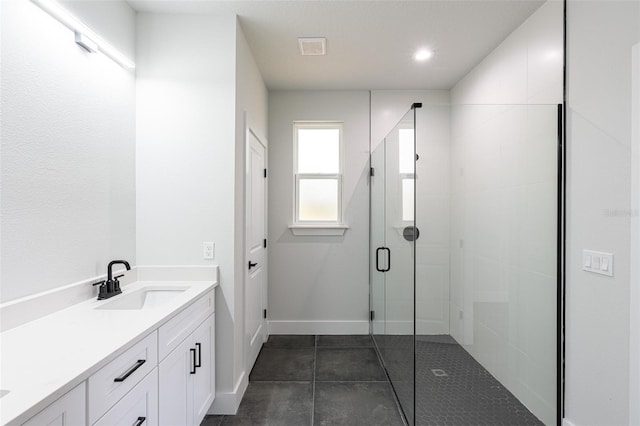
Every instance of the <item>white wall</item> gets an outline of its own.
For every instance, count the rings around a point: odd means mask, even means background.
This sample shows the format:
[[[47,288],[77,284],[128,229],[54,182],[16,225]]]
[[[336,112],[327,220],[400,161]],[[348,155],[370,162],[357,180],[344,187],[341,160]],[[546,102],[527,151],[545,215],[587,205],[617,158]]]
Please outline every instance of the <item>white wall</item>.
[[[137,255],[139,265],[220,265],[220,287],[216,300],[216,366],[217,396],[213,412],[231,414],[236,410],[246,384],[243,357],[244,310],[243,291],[244,267],[244,114],[245,110],[256,132],[265,136],[267,123],[267,92],[235,15],[212,16],[153,14],[142,13],[138,15],[137,118]],[[201,244],[212,240],[215,244],[215,261],[203,260]]]
[[[568,191],[566,343],[566,418],[575,425],[621,425],[630,423],[629,413],[639,402],[630,393],[630,363],[638,363],[638,359],[630,359],[630,289],[637,290],[638,282],[630,280],[630,264],[639,262],[630,258],[630,212],[632,111],[632,47],[640,41],[640,4],[634,1],[570,1],[567,6],[568,70]],[[614,253],[614,277],[609,277],[583,272],[581,266],[583,248]],[[637,414],[633,424],[638,424]]]
[[[450,216],[450,151],[449,92],[432,90],[376,90],[371,92],[371,110],[372,146],[373,150],[416,101],[424,105],[416,111],[416,133],[417,153],[420,157],[416,165],[417,179],[417,208],[416,223],[421,235],[416,242],[416,334],[449,334],[449,238]],[[402,275],[393,280],[395,284],[408,283],[407,288],[388,291],[385,300],[375,301],[375,305],[385,304],[386,331],[390,333],[413,332],[413,268],[397,269],[393,271]],[[407,244],[403,239],[393,256],[397,261],[401,255],[410,260],[413,253],[401,250]],[[380,290],[374,290],[372,297],[385,296]]]
[[[237,381],[244,371],[245,375],[242,380],[248,380],[249,371],[245,371],[244,346],[247,342],[243,340],[245,335],[244,324],[245,315],[244,311],[245,303],[244,299],[245,259],[245,224],[244,220],[245,204],[245,192],[246,126],[250,127],[253,132],[268,146],[267,137],[267,128],[268,92],[239,22],[236,24],[236,60],[235,65],[236,71],[235,146],[235,249],[235,294],[234,298],[236,317],[234,325],[235,345],[233,362],[236,373],[234,389],[237,385]],[[230,413],[221,397],[213,408],[213,413]],[[234,396],[242,396],[244,382],[238,390],[233,391]],[[224,368],[225,364],[219,364],[220,368]]]
[[[452,187],[451,267],[451,335],[459,342],[538,417],[547,424],[554,424],[556,412],[556,281],[557,104],[562,102],[563,6],[558,0],[546,3],[452,89],[451,183]]]
[[[1,99],[2,112],[1,123],[2,223],[1,248],[2,268],[0,301],[5,302],[105,274],[107,262],[116,258],[124,258],[135,264],[135,75],[101,54],[88,54],[76,45],[71,31],[29,1],[2,0]],[[105,15],[96,31],[109,41],[111,35],[120,32],[118,46],[124,51],[134,53],[135,13],[125,2],[97,2]],[[85,20],[90,26],[94,23],[88,13]]]
[[[235,370],[236,294],[234,253],[235,249],[234,216],[235,141],[235,50],[236,19],[234,15],[219,16],[168,15],[139,13],[138,18],[137,51],[137,135],[136,166],[137,188],[137,256],[139,265],[199,265],[218,264],[220,268],[220,289],[217,293],[216,304],[217,385],[221,392],[232,389],[238,374]],[[215,261],[202,259],[202,245],[204,241],[215,241]]]
[[[368,333],[368,277],[369,191],[367,180],[369,168],[369,93],[365,91],[323,92],[301,91],[277,91],[269,93],[269,175],[268,179],[269,197],[269,283],[268,306],[271,333]],[[293,184],[293,124],[294,120],[344,121],[344,154],[343,203],[345,210],[345,221],[350,227],[343,236],[293,236],[288,227],[292,222]]]

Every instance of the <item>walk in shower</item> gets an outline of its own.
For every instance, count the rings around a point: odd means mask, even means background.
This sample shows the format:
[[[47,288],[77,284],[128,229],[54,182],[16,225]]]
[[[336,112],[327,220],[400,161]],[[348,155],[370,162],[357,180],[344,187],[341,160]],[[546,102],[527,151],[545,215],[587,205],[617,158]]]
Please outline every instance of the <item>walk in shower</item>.
[[[452,103],[446,106],[415,103],[381,142],[372,145],[371,162],[370,302],[371,306],[370,331],[408,425],[555,425],[558,417],[558,197],[561,108],[556,104],[511,104],[473,105]]]

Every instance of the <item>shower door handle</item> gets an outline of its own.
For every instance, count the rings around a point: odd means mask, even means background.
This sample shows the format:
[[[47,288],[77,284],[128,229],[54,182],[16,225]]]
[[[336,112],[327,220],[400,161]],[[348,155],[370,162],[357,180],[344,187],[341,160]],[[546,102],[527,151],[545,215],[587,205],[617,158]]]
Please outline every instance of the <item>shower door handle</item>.
[[[385,247],[380,247],[376,249],[376,270],[379,272],[387,272],[390,270],[391,264],[391,252],[389,248]],[[387,257],[386,268],[380,268],[380,252],[382,251],[386,251],[387,255]]]

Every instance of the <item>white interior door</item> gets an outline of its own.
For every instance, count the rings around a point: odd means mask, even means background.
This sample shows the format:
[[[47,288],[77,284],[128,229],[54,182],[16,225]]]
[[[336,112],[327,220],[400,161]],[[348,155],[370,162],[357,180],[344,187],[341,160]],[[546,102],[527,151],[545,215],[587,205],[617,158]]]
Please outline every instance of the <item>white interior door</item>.
[[[263,311],[266,307],[266,231],[265,227],[266,209],[266,146],[248,129],[247,136],[248,141],[247,152],[246,201],[247,216],[246,221],[246,246],[245,309],[245,328],[247,373],[251,370],[263,344],[267,337],[266,319],[264,318]]]

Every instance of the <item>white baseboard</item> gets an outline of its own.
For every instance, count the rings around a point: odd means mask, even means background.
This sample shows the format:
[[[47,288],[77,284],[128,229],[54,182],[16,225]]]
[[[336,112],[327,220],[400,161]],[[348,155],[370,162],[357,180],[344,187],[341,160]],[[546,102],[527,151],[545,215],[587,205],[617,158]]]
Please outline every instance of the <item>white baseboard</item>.
[[[448,321],[446,323],[442,320],[432,320],[416,319],[416,334],[421,335],[435,335],[450,334],[450,331]]]
[[[398,335],[402,335],[413,334],[414,329],[414,325],[413,321],[395,320],[385,320],[385,334]]]
[[[348,334],[360,335],[369,334],[369,321],[269,321],[269,334],[284,334],[317,335],[321,334],[328,335],[350,335]]]
[[[568,420],[569,419],[563,418],[562,422],[562,426],[576,426],[576,425]]]
[[[239,378],[233,391],[229,392],[216,392],[215,399],[207,414],[212,415],[235,415],[241,402],[248,385],[248,376],[243,372],[240,378]]]

